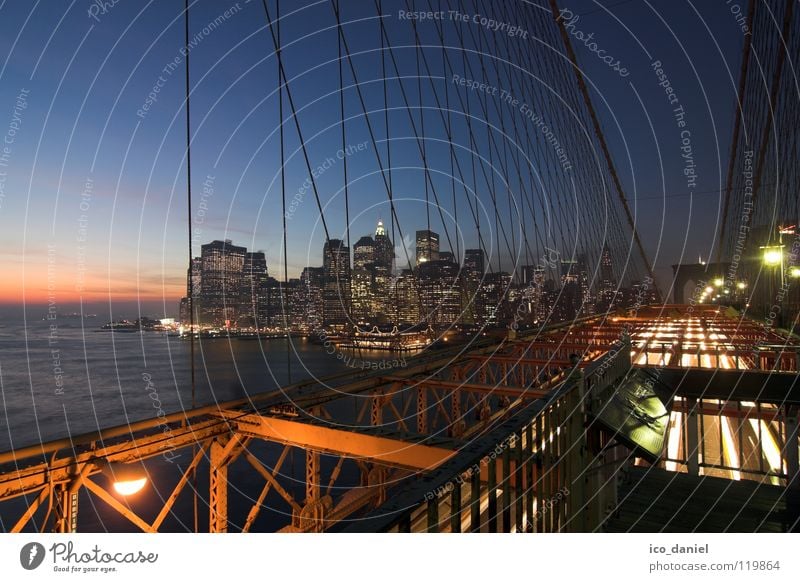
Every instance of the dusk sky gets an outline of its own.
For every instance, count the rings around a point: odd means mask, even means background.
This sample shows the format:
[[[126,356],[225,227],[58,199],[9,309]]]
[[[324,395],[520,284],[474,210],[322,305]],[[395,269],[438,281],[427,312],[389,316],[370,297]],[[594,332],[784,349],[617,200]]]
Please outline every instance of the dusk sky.
[[[183,0],[139,2],[121,0],[103,13],[87,0],[63,3],[13,0],[0,3],[0,132],[9,139],[0,208],[0,244],[3,269],[0,303],[47,304],[49,284],[61,308],[139,301],[154,313],[174,315],[185,288],[187,237],[183,39]],[[595,41],[626,68],[630,75],[622,77],[573,37],[579,63],[594,86],[593,99],[662,290],[668,287],[672,264],[706,259],[713,253],[725,176],[743,34],[726,2],[574,0],[560,5],[579,17],[574,28],[593,33]],[[213,186],[202,220],[195,223],[195,255],[201,243],[224,238],[267,253],[270,274],[280,278],[283,272],[276,64],[261,2],[218,2],[200,0],[191,4],[191,37],[228,10],[229,15],[191,50],[192,167],[195,211],[200,206],[204,181]],[[283,54],[314,166],[341,147],[335,22],[330,2],[283,2],[283,43],[296,42]],[[351,240],[373,232],[378,218],[389,219],[389,210],[371,144],[349,155]],[[295,278],[306,265],[320,265],[324,235],[312,193],[308,191],[288,222],[288,275]],[[378,37],[373,3],[345,0],[341,9],[351,52],[374,46]],[[660,60],[685,111],[698,174],[696,188],[687,189],[679,128],[652,64]],[[331,238],[344,238],[343,164],[336,162],[319,181]],[[419,200],[424,183],[418,171],[396,171],[394,198]],[[424,204],[408,201],[399,212],[405,234],[426,226]],[[307,177],[301,153],[286,165],[287,205]],[[360,83],[380,78],[380,58],[372,52],[356,57]],[[386,28],[400,40],[409,40],[410,24],[398,20],[396,7],[384,10]],[[367,104],[382,119],[382,93],[373,87],[366,88]],[[347,125],[349,145],[368,141],[363,124]],[[297,151],[298,141],[292,125],[286,124],[286,156]],[[470,229],[460,223],[464,247],[476,246]],[[399,146],[392,164],[414,163]],[[157,99],[143,109],[161,74]],[[356,115],[355,95],[348,95],[348,115]],[[163,70],[177,58],[180,65],[170,73]],[[413,75],[413,57],[402,61]],[[394,111],[398,126],[406,113]],[[441,231],[437,213],[431,227]],[[532,42],[529,50],[548,50]]]

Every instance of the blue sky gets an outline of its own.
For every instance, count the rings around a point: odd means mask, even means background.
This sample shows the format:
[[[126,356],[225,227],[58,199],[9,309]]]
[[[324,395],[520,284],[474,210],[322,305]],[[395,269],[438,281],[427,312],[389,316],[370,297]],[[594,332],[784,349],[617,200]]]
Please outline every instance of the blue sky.
[[[0,216],[5,281],[2,291],[5,303],[47,301],[49,281],[55,285],[60,303],[142,300],[155,311],[175,312],[174,299],[183,287],[187,260],[183,46],[183,1],[136,2],[121,0],[95,19],[88,15],[92,2],[53,3],[12,0],[0,5],[0,132],[11,123],[20,90],[29,91],[11,149]],[[591,0],[561,4],[581,17],[575,27],[594,34],[597,44],[624,63],[631,75],[622,79],[585,46],[575,43],[579,63],[593,85],[593,98],[648,252],[657,258],[656,270],[663,288],[671,264],[711,254],[720,200],[724,179],[742,37],[738,24],[724,4],[632,0],[606,3],[613,17]],[[191,52],[194,198],[197,244],[221,237],[267,253],[271,273],[283,273],[276,67],[261,2],[203,2],[191,4],[191,36],[199,40]],[[336,35],[330,2],[282,2],[294,12],[282,20],[282,35],[293,42],[283,53],[312,166],[334,159],[318,180],[331,238],[344,237],[343,162],[335,156],[341,146]],[[347,155],[352,241],[372,231],[378,218],[390,219],[385,190],[354,90],[346,92],[347,144],[368,146]],[[346,33],[354,58],[368,109],[383,110],[379,60],[374,50],[378,35],[372,2],[342,2]],[[394,196],[398,203],[404,233],[426,227],[423,172],[400,167],[420,165],[415,148],[400,142],[393,150]],[[320,264],[324,235],[312,192],[304,192],[288,224],[290,277],[306,266]],[[694,198],[689,198],[680,153],[680,131],[650,63],[660,59],[686,112],[699,179]],[[286,125],[286,180],[287,205],[296,195],[307,175],[294,125]],[[437,190],[450,197],[448,149],[432,142],[428,150]],[[385,23],[398,45],[411,40],[409,23],[397,21],[395,9],[386,9]],[[396,85],[390,88],[390,127],[409,125]],[[462,204],[458,224],[463,246],[477,246]],[[416,75],[413,53],[397,49],[403,75]],[[205,182],[213,183],[213,194],[206,193],[203,216],[197,216]],[[141,111],[161,75],[157,98],[142,116]],[[372,122],[383,139],[383,113],[376,113]],[[433,25],[419,23],[421,36],[433,39]],[[202,30],[228,10],[228,15],[207,35]],[[432,210],[432,227],[442,232],[438,211]],[[163,69],[177,57],[180,64],[172,73]],[[425,113],[429,129],[435,126],[435,113]],[[430,101],[430,90],[423,84],[423,100]],[[353,83],[346,64],[345,85]],[[535,43],[527,50],[546,50]]]

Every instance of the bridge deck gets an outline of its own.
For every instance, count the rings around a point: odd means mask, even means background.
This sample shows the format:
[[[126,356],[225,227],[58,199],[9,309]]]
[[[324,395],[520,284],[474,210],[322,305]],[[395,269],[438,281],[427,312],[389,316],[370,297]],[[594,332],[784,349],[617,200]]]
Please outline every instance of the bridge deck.
[[[631,467],[621,479],[618,494],[619,504],[604,525],[604,531],[615,532],[778,532],[797,530],[798,524],[800,495],[790,489],[750,480],[736,481],[714,477],[689,475],[648,467]]]

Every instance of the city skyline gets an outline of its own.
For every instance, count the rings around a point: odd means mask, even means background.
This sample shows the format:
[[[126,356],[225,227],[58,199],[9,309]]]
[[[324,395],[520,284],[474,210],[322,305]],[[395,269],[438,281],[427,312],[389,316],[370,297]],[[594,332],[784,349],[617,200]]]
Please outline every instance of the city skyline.
[[[378,221],[373,235],[362,236],[350,249],[342,239],[331,239],[323,245],[320,264],[306,266],[299,277],[271,276],[263,251],[251,251],[228,240],[214,240],[201,245],[201,255],[194,258],[186,280],[186,295],[181,299],[179,320],[186,326],[240,328],[308,333],[317,330],[349,332],[356,326],[435,327],[461,325],[529,327],[545,320],[553,323],[655,300],[655,291],[638,280],[627,286],[617,280],[612,253],[605,245],[599,271],[591,273],[584,254],[573,259],[551,254],[532,264],[519,265],[508,272],[492,270],[482,249],[464,248],[460,257],[440,248],[438,233],[426,229],[415,232],[414,264],[395,263],[397,256],[382,221]]]

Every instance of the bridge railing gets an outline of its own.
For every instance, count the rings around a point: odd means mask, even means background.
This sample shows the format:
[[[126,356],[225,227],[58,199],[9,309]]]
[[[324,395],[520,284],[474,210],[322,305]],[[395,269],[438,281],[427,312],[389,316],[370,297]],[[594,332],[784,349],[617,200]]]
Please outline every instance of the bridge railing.
[[[621,380],[631,368],[629,341],[623,339],[618,349],[610,351],[583,370],[575,369],[546,397],[524,403],[520,400],[514,403],[509,418],[460,449],[458,454],[394,495],[377,509],[347,527],[349,532],[531,532],[590,531],[600,524],[608,508],[613,505],[616,489],[615,475],[621,463],[627,462],[629,455],[618,447],[600,441],[601,434],[587,432],[585,406],[593,391],[599,391]],[[587,439],[595,439],[604,455],[588,454]]]
[[[667,470],[714,476],[736,480],[747,479],[780,486],[800,487],[800,434],[798,430],[798,405],[791,403],[778,404],[767,402],[677,396],[673,404],[662,463]]]
[[[786,373],[796,373],[800,368],[800,346],[790,345],[761,345],[756,348],[736,346],[730,343],[708,347],[701,342],[686,342],[678,349],[670,342],[647,342],[643,347],[635,348],[634,363],[644,367],[653,366],[677,368],[746,369],[758,369]]]

